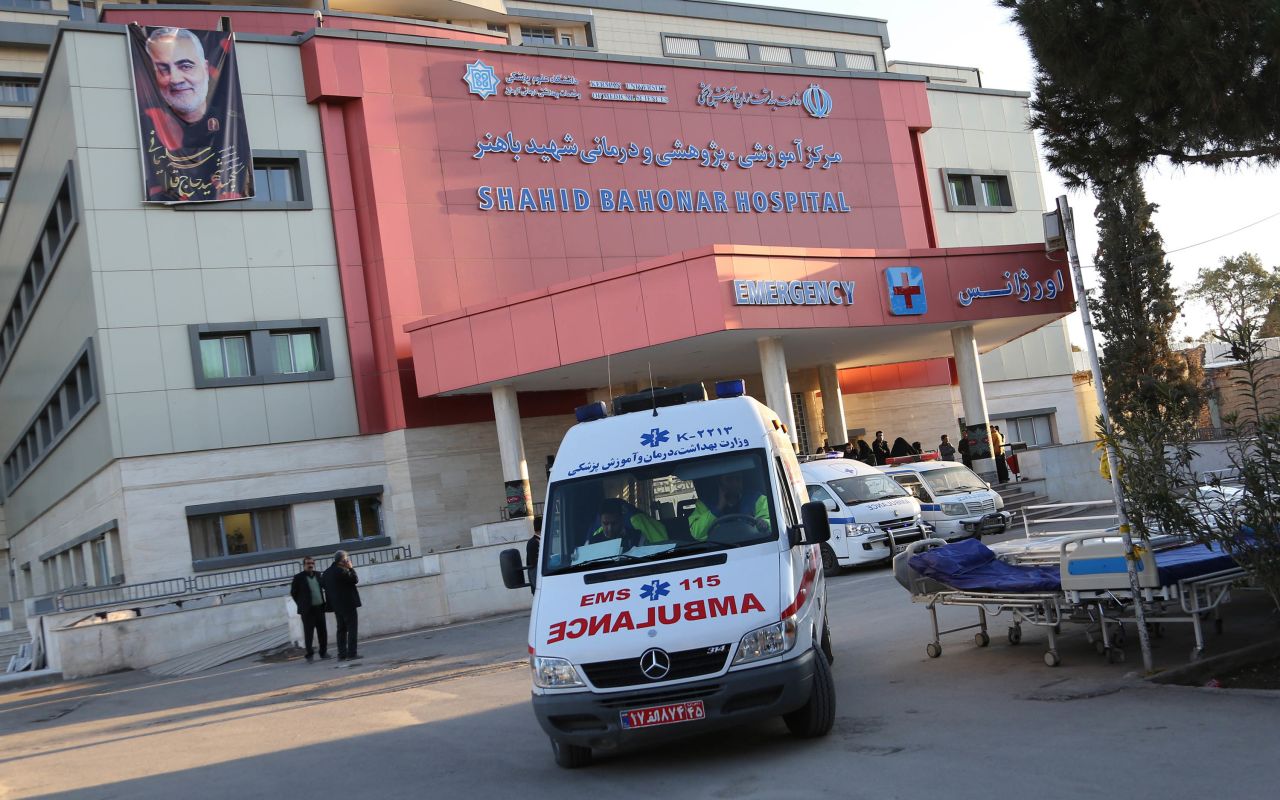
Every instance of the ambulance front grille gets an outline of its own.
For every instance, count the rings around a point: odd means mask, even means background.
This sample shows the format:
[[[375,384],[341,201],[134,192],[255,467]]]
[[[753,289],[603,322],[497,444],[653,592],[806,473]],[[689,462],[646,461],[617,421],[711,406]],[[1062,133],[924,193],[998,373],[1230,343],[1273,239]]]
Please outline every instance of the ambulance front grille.
[[[994,499],[987,499],[982,501],[966,502],[965,507],[969,513],[984,513],[994,511],[996,507]]]
[[[624,659],[583,664],[582,668],[593,685],[598,688],[614,688],[626,686],[650,684],[718,673],[722,668],[731,651],[728,644],[668,653],[671,663],[670,672],[654,681],[644,675],[640,668],[640,655]]]

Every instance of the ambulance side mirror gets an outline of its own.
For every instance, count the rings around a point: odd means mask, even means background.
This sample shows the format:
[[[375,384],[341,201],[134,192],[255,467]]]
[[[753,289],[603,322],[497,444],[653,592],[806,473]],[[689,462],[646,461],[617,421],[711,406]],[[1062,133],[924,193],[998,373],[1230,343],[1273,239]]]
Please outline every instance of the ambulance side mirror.
[[[499,553],[500,566],[503,582],[506,588],[511,589],[525,588],[529,585],[527,581],[521,555],[517,549],[505,549]]]
[[[817,544],[824,543],[830,540],[831,534],[827,507],[822,501],[812,501],[801,505],[801,515],[804,531],[804,542],[810,544]]]

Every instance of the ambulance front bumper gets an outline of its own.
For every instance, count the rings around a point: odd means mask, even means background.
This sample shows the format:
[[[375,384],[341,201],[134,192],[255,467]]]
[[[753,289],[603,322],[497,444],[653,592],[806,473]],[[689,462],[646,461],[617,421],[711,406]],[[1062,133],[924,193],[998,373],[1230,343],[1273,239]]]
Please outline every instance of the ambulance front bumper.
[[[561,694],[532,695],[533,707],[539,723],[550,738],[564,743],[599,749],[610,749],[685,736],[785,714],[800,708],[808,701],[813,683],[815,650],[810,648],[798,657],[782,662],[734,672],[700,681],[610,693],[580,692]],[[705,718],[651,727],[623,728],[622,715],[626,711],[700,700],[704,704]]]

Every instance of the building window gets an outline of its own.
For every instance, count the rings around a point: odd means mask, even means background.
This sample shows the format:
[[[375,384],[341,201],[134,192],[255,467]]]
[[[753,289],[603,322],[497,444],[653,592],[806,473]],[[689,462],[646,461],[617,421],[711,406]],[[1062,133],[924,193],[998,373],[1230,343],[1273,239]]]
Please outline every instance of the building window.
[[[0,104],[19,105],[34,105],[39,92],[40,82],[40,77],[25,78],[10,76],[0,77]]]
[[[381,516],[381,496],[369,496],[335,500],[339,535],[339,539],[344,541],[369,538],[383,535]]]
[[[740,42],[736,42],[714,41],[714,54],[716,58],[738,60],[744,61],[749,59],[749,50],[747,44]]]
[[[864,71],[876,71],[876,60],[874,55],[867,53],[848,53],[844,55],[847,68]]]
[[[560,37],[560,42],[562,46],[567,47],[573,47],[575,43],[572,36],[568,34],[562,34]]]
[[[74,192],[73,173],[69,165],[45,219],[40,236],[35,243],[29,261],[19,281],[16,293],[0,327],[0,377],[5,372],[35,308],[43,294],[53,270],[59,262],[63,251],[78,221]],[[12,182],[13,171],[8,170],[6,187]]]
[[[977,173],[943,169],[942,172],[945,188],[946,203],[948,211],[1008,212],[1016,211],[1008,172]]]
[[[695,39],[668,36],[663,38],[665,51],[668,55],[696,57],[700,55],[700,51],[699,40]]]
[[[76,358],[16,442],[10,449],[3,463],[3,481],[6,494],[10,494],[44,459],[98,402],[93,365],[92,339],[83,345]]]
[[[247,377],[251,374],[248,337],[244,334],[200,337],[201,367],[205,379],[210,380]]]
[[[27,10],[52,10],[52,0],[0,0],[0,8]]]
[[[73,21],[81,20],[96,21],[98,17],[98,0],[70,0],[67,5],[68,14],[68,18]]]
[[[556,37],[554,29],[549,27],[535,27],[522,25],[520,28],[523,44],[535,46],[554,46],[556,43]]]
[[[290,549],[291,545],[287,508],[270,508],[250,511],[189,518],[189,532],[193,560],[199,561],[212,558]]]
[[[488,31],[504,35],[508,35],[509,31],[507,25],[498,23],[488,23],[486,27]]]
[[[254,157],[254,202],[266,202],[279,203],[296,202],[302,199],[300,164],[299,159],[271,159]]]
[[[810,66],[820,67],[834,69],[836,66],[836,57],[834,52],[806,50],[804,52],[805,63]]]
[[[311,380],[333,379],[332,355],[326,319],[213,324],[188,326],[196,388],[249,385]]]
[[[792,56],[791,49],[787,47],[762,45],[759,49],[760,57],[760,61],[771,63],[792,63]]]
[[[1023,442],[1030,446],[1039,446],[1055,444],[1053,414],[1036,414],[1013,418],[1007,418],[999,423],[1007,443]]]

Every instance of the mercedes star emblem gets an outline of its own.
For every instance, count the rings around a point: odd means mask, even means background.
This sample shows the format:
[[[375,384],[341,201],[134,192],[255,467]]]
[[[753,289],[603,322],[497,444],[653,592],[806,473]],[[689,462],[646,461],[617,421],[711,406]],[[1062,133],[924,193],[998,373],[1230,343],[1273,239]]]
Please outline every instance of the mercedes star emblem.
[[[640,671],[651,680],[658,680],[665,677],[669,673],[671,666],[670,656],[663,650],[656,648],[651,648],[643,653],[640,659]]]

